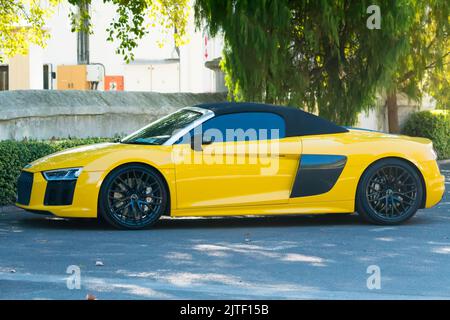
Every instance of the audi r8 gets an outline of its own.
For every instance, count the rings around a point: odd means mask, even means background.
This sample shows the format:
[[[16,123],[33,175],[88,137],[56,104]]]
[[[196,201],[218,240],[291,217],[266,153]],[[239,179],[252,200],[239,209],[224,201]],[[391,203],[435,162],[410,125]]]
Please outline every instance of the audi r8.
[[[444,178],[440,173],[432,143],[427,139],[343,127],[296,108],[250,103],[218,103],[186,107],[156,121],[115,143],[105,143],[73,148],[38,159],[25,167],[18,178],[17,206],[30,211],[50,213],[59,217],[78,218],[102,218],[115,227],[129,229],[139,229],[151,226],[163,215],[175,217],[199,216],[321,214],[328,213],[343,214],[357,212],[365,220],[371,223],[386,225],[401,223],[409,219],[421,208],[430,208],[439,202],[444,192]]]

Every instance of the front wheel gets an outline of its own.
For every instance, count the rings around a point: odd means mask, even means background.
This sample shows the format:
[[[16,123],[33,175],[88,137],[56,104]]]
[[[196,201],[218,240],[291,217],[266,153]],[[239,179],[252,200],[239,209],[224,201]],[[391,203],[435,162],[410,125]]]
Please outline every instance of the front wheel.
[[[110,224],[116,228],[125,229],[142,229],[152,226],[166,210],[168,199],[168,192],[160,175],[154,170],[144,165],[136,164],[132,164],[121,167],[109,174],[102,185],[100,192],[99,207],[101,216]]]
[[[386,225],[398,224],[406,221],[412,217],[420,207],[424,193],[420,177],[417,171],[409,164],[404,161],[397,159],[383,159],[368,168],[361,178],[358,188],[357,195],[357,210],[363,219],[371,223]]]

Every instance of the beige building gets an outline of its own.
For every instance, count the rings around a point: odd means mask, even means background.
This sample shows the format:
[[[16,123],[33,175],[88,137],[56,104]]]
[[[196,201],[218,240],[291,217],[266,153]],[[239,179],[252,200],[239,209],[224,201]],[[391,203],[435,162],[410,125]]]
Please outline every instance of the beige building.
[[[192,11],[187,30],[189,43],[179,48],[175,47],[173,34],[164,32],[157,28],[152,29],[139,43],[139,47],[134,50],[135,60],[128,64],[123,61],[123,57],[115,53],[118,44],[107,41],[108,35],[106,31],[115,14],[115,7],[110,4],[104,4],[102,0],[93,0],[90,11],[94,27],[85,49],[90,59],[86,69],[76,67],[80,62],[79,53],[80,47],[79,42],[80,36],[72,32],[68,16],[73,7],[66,2],[61,3],[52,17],[48,21],[46,26],[51,36],[45,48],[31,46],[28,56],[17,56],[12,58],[5,64],[0,66],[0,90],[47,89],[95,89],[99,90],[122,89],[126,91],[181,92],[210,92],[225,91],[222,72],[216,69],[212,70],[205,65],[209,62],[220,57],[223,45],[221,37],[212,39],[204,32],[195,30]],[[118,81],[123,83],[111,83],[111,79]],[[85,83],[80,84],[79,78],[83,78]],[[72,69],[60,68],[74,65]],[[158,46],[161,41],[163,46]]]

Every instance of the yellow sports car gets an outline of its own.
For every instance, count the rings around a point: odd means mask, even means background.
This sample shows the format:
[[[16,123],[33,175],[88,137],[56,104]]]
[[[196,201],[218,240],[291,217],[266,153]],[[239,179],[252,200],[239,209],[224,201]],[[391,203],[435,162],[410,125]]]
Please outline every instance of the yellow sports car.
[[[431,140],[342,127],[314,115],[294,108],[248,103],[221,103],[187,107],[154,122],[116,143],[99,144],[70,149],[37,160],[25,167],[18,180],[17,206],[35,212],[48,212],[60,217],[93,218],[100,216],[117,228],[139,229],[151,226],[164,214],[174,217],[191,216],[266,215],[340,213],[352,213],[356,211],[367,221],[378,224],[398,224],[411,218],[419,208],[430,208],[439,202],[444,192],[444,177],[440,174]]]

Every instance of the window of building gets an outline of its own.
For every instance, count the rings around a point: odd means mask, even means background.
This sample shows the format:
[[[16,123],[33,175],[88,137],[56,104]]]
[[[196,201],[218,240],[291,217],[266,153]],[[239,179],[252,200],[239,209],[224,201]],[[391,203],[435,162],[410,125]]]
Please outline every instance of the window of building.
[[[9,70],[8,65],[0,65],[0,91],[10,90],[9,89]]]

